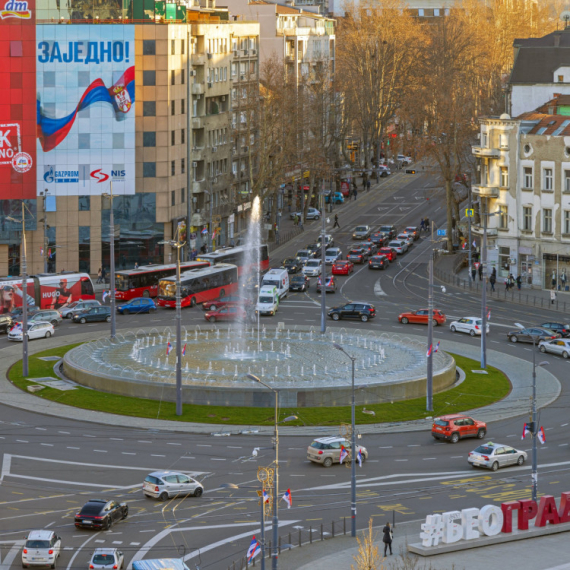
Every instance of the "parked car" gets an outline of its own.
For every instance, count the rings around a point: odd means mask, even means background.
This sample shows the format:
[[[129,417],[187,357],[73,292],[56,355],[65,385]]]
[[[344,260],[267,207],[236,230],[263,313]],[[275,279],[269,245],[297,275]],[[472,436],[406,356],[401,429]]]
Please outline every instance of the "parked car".
[[[343,204],[344,202],[344,198],[342,193],[340,192],[334,192],[333,201],[334,204]],[[329,193],[325,195],[325,203],[329,204],[331,200],[331,196],[330,191]]]
[[[383,165],[379,165],[376,169],[380,177],[386,177],[390,175],[391,173],[390,169],[387,166]]]
[[[340,463],[340,456],[342,448],[346,449],[350,455],[343,461],[349,461],[353,459],[350,453],[351,449],[351,442],[345,438],[332,436],[334,437],[325,437],[314,440],[308,448],[307,453],[307,459],[312,462],[318,463],[327,468],[333,465],[333,463]],[[363,463],[368,459],[368,453],[365,447],[357,445],[357,452],[360,451]]]
[[[306,220],[319,220],[321,215],[320,211],[314,208],[310,207],[307,212]],[[298,215],[299,219],[302,219],[302,213],[300,212],[294,212],[290,214],[290,219],[295,219],[296,215],[297,217]]]
[[[89,570],[123,570],[124,566],[124,553],[115,548],[97,548],[93,553],[89,565]]]
[[[331,247],[331,248],[326,250],[325,253],[325,264],[327,265],[331,265],[335,263],[337,261],[342,259],[342,252],[340,248],[335,248]]]
[[[479,317],[466,317],[457,320],[450,323],[450,328],[451,332],[461,332],[469,334],[472,336],[481,335],[482,333],[482,319]],[[490,323],[486,323],[486,333],[488,334],[490,329],[489,324]]]
[[[565,359],[568,359],[570,354],[570,339],[557,339],[553,340],[545,341],[540,341],[539,347],[540,352],[545,353],[550,353],[561,356]]]
[[[310,259],[305,265],[302,270],[303,274],[309,277],[315,277],[320,275],[322,270],[322,264],[320,260],[316,259]]]
[[[54,326],[48,322],[39,322],[37,323],[27,323],[28,331],[27,335],[29,340],[33,340],[41,338],[49,338],[55,333]],[[8,334],[8,340],[12,341],[23,342],[22,323],[16,323],[14,325]]]
[[[368,261],[368,269],[384,269],[389,266],[390,262],[386,256],[382,255],[375,255]]]
[[[157,309],[155,302],[149,298],[142,297],[140,298],[135,298],[131,300],[124,304],[118,306],[117,311],[122,315],[146,313],[154,313]]]
[[[47,322],[51,323],[55,327],[59,325],[63,321],[61,313],[57,310],[41,310],[36,312],[27,319],[28,323]]]
[[[49,566],[55,570],[57,558],[61,555],[61,539],[54,531],[46,530],[33,530],[28,533],[22,552],[21,560],[23,569],[32,566]]]
[[[303,274],[299,274],[291,277],[290,281],[289,286],[290,291],[301,291],[303,292],[307,290],[309,286],[310,280],[308,277]]]
[[[394,261],[397,257],[397,252],[393,249],[389,247],[383,247],[378,250],[378,254],[381,254],[387,257],[390,262]]]
[[[552,340],[560,337],[561,335],[551,330],[552,329],[533,327],[535,328],[526,328],[507,332],[507,336],[510,341],[514,343],[519,342],[525,342],[532,343],[534,337],[536,344],[541,341]]]
[[[356,263],[363,264],[369,256],[369,251],[362,247],[352,247],[347,254],[347,260]]]
[[[252,300],[247,298],[236,295],[229,295],[210,301],[204,302],[202,306],[204,310],[216,311],[224,307],[235,306],[250,306],[253,304]]]
[[[324,276],[325,288],[325,292],[330,292],[335,293],[337,287],[335,278],[331,275]],[[322,276],[319,276],[316,289],[317,293],[320,293],[322,288]]]
[[[480,439],[484,438],[487,432],[487,427],[486,423],[472,419],[471,417],[460,414],[453,414],[437,417],[434,419],[432,427],[432,437],[435,439],[441,439],[452,443],[456,443],[461,439],[472,437],[476,437]]]
[[[372,231],[370,227],[371,226],[363,225],[359,225],[354,228],[352,234],[353,239],[362,240],[366,239],[371,235]]]
[[[13,326],[14,322],[12,318],[9,314],[3,314],[1,315],[0,316],[0,332],[8,333],[9,331]]]
[[[127,503],[119,503],[113,500],[95,499],[90,499],[75,516],[75,526],[79,528],[96,528],[106,530],[110,529],[116,522],[126,519],[129,511]]]
[[[398,317],[399,322],[403,324],[428,324],[429,313],[428,309],[425,309],[402,313]],[[446,318],[442,311],[435,309],[433,311],[433,325],[436,326],[445,324]]]
[[[172,497],[185,496],[193,495],[192,496],[199,497],[203,494],[204,488],[202,484],[188,475],[174,471],[157,471],[148,475],[143,482],[143,494],[148,497],[155,498],[165,501]]]
[[[297,258],[287,258],[282,261],[281,267],[287,270],[288,274],[294,274],[298,272],[302,269],[302,265],[301,261]]]
[[[333,275],[348,275],[354,271],[354,265],[351,261],[347,260],[339,260],[334,263],[332,267],[332,271],[331,271]]]
[[[228,306],[213,310],[205,312],[205,320],[212,323],[218,321],[226,322],[239,321],[251,321],[255,320],[255,316],[252,311],[250,311],[238,306]]]
[[[106,306],[101,306],[99,307],[94,307],[88,310],[74,315],[72,319],[72,322],[84,324],[88,322],[104,322],[102,321],[111,322],[111,311],[110,307]]]
[[[478,447],[468,455],[468,462],[474,467],[484,467],[496,471],[500,468],[512,465],[523,465],[527,458],[527,453],[503,444],[489,442]]]
[[[402,164],[401,165],[405,167],[412,163],[412,160],[410,156],[407,156],[402,154],[398,154],[397,157],[397,161]]]
[[[352,302],[347,304],[330,309],[328,313],[329,317],[336,321],[343,319],[358,319],[365,323],[368,320],[375,317],[375,307],[371,303],[365,302]]]
[[[539,327],[549,329],[561,335],[562,338],[570,337],[570,324],[564,324],[556,322],[550,322],[539,325]]]
[[[102,304],[97,300],[82,300],[73,302],[69,305],[61,308],[59,311],[63,319],[71,319],[74,314],[82,311],[96,306],[100,306]]]

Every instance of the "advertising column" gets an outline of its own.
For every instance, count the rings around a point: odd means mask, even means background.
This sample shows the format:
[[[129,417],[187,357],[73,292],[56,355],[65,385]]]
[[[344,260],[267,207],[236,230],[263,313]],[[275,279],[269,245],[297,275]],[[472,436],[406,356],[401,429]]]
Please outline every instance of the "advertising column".
[[[22,1],[10,0],[0,0],[0,200],[15,199],[13,200],[32,199],[36,197],[36,167],[35,163],[36,113],[34,94],[36,89],[35,56],[36,23],[35,0]]]

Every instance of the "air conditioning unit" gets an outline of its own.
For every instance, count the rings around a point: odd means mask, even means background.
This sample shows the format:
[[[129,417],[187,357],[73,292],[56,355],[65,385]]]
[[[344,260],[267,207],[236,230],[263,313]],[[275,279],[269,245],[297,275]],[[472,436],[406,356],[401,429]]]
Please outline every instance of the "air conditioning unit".
[[[193,168],[197,168],[198,164],[197,162],[192,162],[192,166]]]
[[[190,70],[189,75],[192,76],[196,76],[196,70]]]
[[[207,58],[210,59],[212,59],[213,55],[213,54],[208,52],[207,54]]]
[[[226,99],[226,97],[225,96],[221,96],[221,101],[223,101],[223,103]]]
[[[217,148],[216,146],[213,146],[211,150],[213,152],[211,153],[216,153],[218,149]]]

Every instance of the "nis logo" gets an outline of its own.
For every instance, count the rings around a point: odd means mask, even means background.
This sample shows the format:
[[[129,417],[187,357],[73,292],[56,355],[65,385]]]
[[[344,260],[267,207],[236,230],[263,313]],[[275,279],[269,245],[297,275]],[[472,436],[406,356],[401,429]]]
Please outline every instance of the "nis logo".
[[[126,174],[126,170],[112,170],[110,175],[102,171],[102,169],[96,169],[90,173],[90,177],[98,183],[102,183],[107,181],[111,176],[114,181],[124,181]]]
[[[32,14],[28,7],[28,2],[24,1],[8,0],[4,5],[3,9],[0,9],[0,19],[12,18],[25,19],[31,19]]]

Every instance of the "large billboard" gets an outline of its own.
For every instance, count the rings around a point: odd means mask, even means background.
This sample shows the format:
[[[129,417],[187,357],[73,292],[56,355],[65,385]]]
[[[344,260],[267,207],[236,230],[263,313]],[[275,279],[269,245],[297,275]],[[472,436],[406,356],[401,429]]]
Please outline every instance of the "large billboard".
[[[38,192],[45,189],[55,196],[94,195],[108,192],[112,181],[114,194],[135,194],[135,80],[134,25],[62,25],[58,24],[37,26],[37,174]]]
[[[36,197],[36,162],[35,158],[36,140],[36,110],[33,95],[35,91],[35,43],[36,25],[35,0],[0,0],[0,200],[13,200],[32,199]]]

